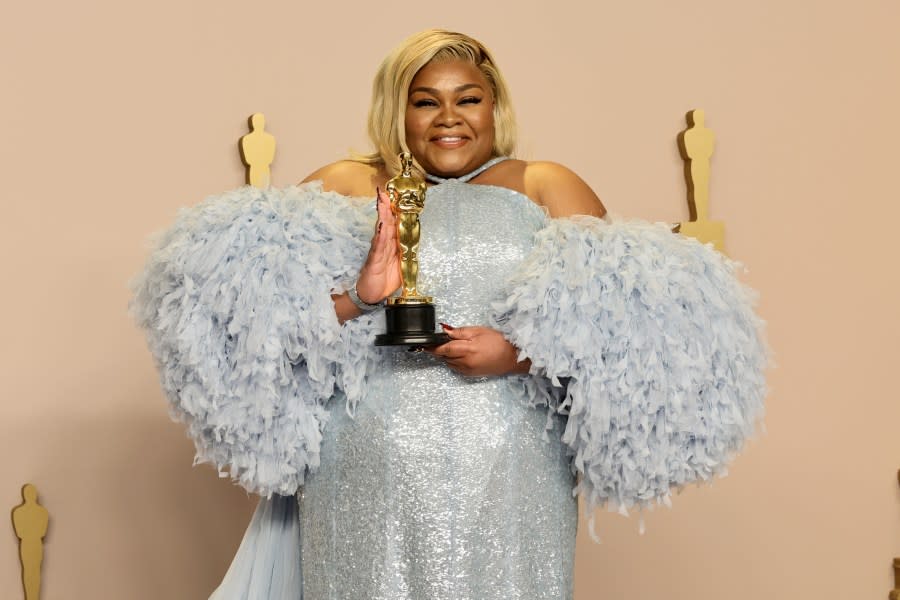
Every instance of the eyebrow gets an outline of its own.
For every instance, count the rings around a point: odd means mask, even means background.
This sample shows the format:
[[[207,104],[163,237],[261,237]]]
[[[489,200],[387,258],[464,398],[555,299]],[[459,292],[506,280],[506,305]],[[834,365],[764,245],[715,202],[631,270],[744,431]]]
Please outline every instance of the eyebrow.
[[[475,83],[467,83],[469,84],[464,84],[453,89],[453,93],[459,93],[473,88],[477,88],[483,91],[483,87],[479,84]],[[439,89],[421,86],[420,86],[409,91],[410,95],[416,92],[425,92],[434,95],[439,95]]]

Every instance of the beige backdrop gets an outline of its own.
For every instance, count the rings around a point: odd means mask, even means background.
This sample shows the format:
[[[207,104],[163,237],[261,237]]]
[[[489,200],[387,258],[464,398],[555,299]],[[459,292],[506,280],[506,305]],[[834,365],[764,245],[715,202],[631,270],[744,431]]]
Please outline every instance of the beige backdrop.
[[[294,183],[316,167],[364,146],[363,127],[371,77],[382,56],[405,35],[438,25],[468,32],[490,44],[509,79],[522,126],[521,156],[557,160],[579,171],[615,213],[652,219],[686,218],[681,167],[674,140],[687,110],[701,106],[718,137],[712,180],[712,217],[727,221],[730,252],[749,266],[780,366],[772,373],[766,435],[752,444],[725,480],[677,496],[674,509],[648,513],[646,535],[639,536],[637,521],[603,513],[598,522],[603,545],[580,539],[576,599],[883,599],[891,587],[890,560],[900,552],[898,352],[900,291],[894,233],[900,219],[897,142],[900,137],[900,2],[811,0],[590,2],[357,2],[290,2],[62,0],[6,6],[0,27],[3,201],[0,263],[2,267],[0,449],[0,507],[18,504],[21,483],[35,482],[53,519],[46,550],[44,599],[204,599],[225,571],[252,510],[252,500],[207,467],[191,469],[192,449],[180,427],[170,422],[143,339],[126,317],[127,279],[141,268],[147,235],[171,222],[177,208],[243,182],[236,146],[250,112],[264,111],[280,143],[274,183]],[[20,598],[15,540],[10,526],[0,537],[0,597]]]

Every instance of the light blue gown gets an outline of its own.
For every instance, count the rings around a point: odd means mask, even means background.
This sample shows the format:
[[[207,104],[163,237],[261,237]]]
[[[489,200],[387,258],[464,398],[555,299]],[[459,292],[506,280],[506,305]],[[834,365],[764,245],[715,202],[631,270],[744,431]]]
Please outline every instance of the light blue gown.
[[[367,253],[375,218],[374,203],[323,191],[318,183],[280,189],[243,188],[212,197],[184,211],[159,240],[136,284],[132,312],[147,334],[174,417],[184,422],[197,447],[197,462],[209,462],[263,499],[214,600],[543,600],[571,598],[576,515],[573,485],[589,510],[603,505],[625,509],[668,503],[671,489],[720,475],[763,417],[768,355],[761,321],[754,312],[755,294],[734,277],[737,266],[711,248],[675,235],[663,224],[603,221],[592,217],[549,219],[528,197],[504,188],[449,181],[430,187],[421,220],[420,289],[435,298],[438,320],[454,326],[486,325],[498,330],[532,362],[532,375],[482,378],[460,377],[429,355],[374,348],[374,336],[385,329],[382,310],[339,325],[330,295],[353,284]]]
[[[352,418],[341,400],[331,403],[331,418],[325,430],[319,470],[310,477],[300,494],[305,599],[312,600],[562,600],[571,598],[577,507],[572,492],[575,483],[561,437],[561,417],[554,417],[547,432],[547,413],[523,402],[524,376],[470,378],[454,373],[437,358],[394,348],[369,376],[369,384]],[[506,277],[531,250],[534,234],[545,225],[545,213],[527,197],[508,189],[452,181],[429,188],[421,222],[419,290],[435,298],[438,320],[455,326],[487,324],[490,307]]]

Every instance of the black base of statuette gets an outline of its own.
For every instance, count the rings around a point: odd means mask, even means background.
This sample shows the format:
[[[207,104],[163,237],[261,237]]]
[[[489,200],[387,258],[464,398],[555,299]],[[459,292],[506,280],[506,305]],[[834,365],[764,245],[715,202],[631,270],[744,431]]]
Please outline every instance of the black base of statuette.
[[[376,335],[375,346],[428,346],[439,345],[450,341],[450,337],[445,333],[435,332],[435,310],[433,304],[423,303],[419,304],[388,304],[385,308],[387,327],[387,333]]]

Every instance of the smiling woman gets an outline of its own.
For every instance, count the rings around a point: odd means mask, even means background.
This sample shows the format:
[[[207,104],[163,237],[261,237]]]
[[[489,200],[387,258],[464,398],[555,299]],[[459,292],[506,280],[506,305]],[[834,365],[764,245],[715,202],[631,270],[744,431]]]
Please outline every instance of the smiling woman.
[[[328,165],[287,190],[239,189],[184,212],[153,255],[138,288],[134,307],[158,360],[173,410],[188,424],[201,460],[229,470],[243,486],[272,500],[263,500],[216,598],[305,598],[570,600],[577,516],[573,488],[581,492],[588,510],[609,503],[624,508],[669,501],[669,489],[721,473],[761,415],[766,357],[749,293],[733,278],[733,265],[709,248],[673,235],[663,226],[606,223],[602,203],[580,178],[560,164],[514,160],[515,127],[506,86],[487,48],[467,35],[433,29],[410,37],[385,59],[375,79],[369,125],[373,154]],[[372,346],[383,329],[382,303],[401,285],[397,222],[383,188],[396,170],[399,151],[409,151],[431,185],[420,212],[419,285],[437,298],[436,313],[451,341],[417,354]]]
[[[460,60],[443,60],[429,63],[417,73],[411,85],[405,119],[406,144],[425,171],[443,177],[457,177],[473,170],[485,163],[492,157],[494,142],[494,100],[491,88],[481,71],[472,63]]]

